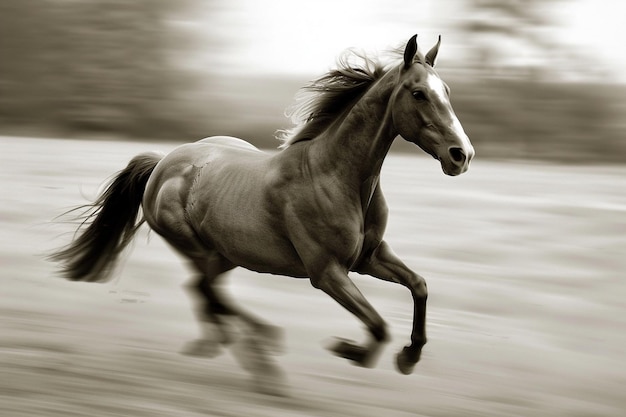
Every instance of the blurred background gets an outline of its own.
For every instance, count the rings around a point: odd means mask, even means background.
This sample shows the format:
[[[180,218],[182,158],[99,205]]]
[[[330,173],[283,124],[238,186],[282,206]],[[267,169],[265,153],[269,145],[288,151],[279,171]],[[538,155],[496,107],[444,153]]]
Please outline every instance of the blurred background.
[[[363,0],[359,2],[322,0],[314,2],[235,0],[90,0],[1,0],[0,5],[0,134],[18,136],[101,138],[190,141],[216,134],[237,135],[263,148],[275,148],[274,132],[291,124],[283,115],[300,86],[330,69],[343,49],[355,47],[378,55],[401,45],[416,32],[423,52],[432,46],[440,33],[444,37],[437,69],[453,90],[453,104],[480,157],[535,158],[563,161],[623,162],[626,151],[626,85],[626,76],[620,13],[593,0],[419,0]],[[394,149],[409,149],[400,140]]]
[[[54,416],[228,416],[395,417],[422,416],[622,417],[626,408],[626,303],[626,192],[626,62],[623,10],[607,0],[264,0],[0,0],[0,315],[0,415],[13,417]],[[436,161],[399,139],[384,164],[381,181],[391,212],[385,238],[408,265],[427,278],[429,288],[428,343],[415,373],[407,378],[394,371],[394,354],[407,343],[412,323],[412,297],[404,288],[355,274],[350,276],[388,323],[393,337],[375,369],[356,368],[322,349],[332,335],[362,340],[362,327],[351,315],[308,282],[236,269],[228,279],[228,290],[240,304],[286,330],[286,354],[278,358],[292,389],[292,398],[268,398],[252,391],[248,376],[229,353],[210,360],[179,355],[182,346],[200,335],[185,288],[189,278],[182,262],[158,235],[141,227],[133,248],[112,282],[101,285],[64,281],[44,255],[71,241],[76,226],[57,215],[95,198],[99,186],[137,153],[152,149],[170,150],[179,144],[212,135],[236,135],[264,148],[276,148],[275,131],[291,126],[284,114],[301,85],[325,73],[346,48],[360,49],[387,60],[389,50],[400,47],[416,32],[422,51],[427,51],[442,34],[437,70],[452,89],[452,103],[477,152],[469,173],[453,178],[444,175]]]

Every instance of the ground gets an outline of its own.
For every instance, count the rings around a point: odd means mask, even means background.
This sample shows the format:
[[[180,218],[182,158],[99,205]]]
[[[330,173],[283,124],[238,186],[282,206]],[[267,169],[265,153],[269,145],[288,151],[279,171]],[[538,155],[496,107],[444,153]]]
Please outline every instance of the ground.
[[[228,290],[243,306],[285,329],[287,353],[277,358],[287,375],[291,396],[281,399],[253,392],[247,375],[228,352],[210,360],[179,355],[184,344],[199,334],[184,286],[188,275],[183,263],[157,235],[142,228],[130,253],[110,284],[71,283],[60,279],[44,254],[70,240],[74,225],[53,222],[54,216],[93,197],[99,185],[138,152],[156,149],[169,150],[175,145],[108,141],[48,140],[0,137],[0,280],[0,415],[9,417],[58,416],[392,416],[621,416],[626,407],[624,358],[626,353],[626,282],[621,274],[626,270],[626,167],[480,160],[480,148],[469,172],[457,178],[444,177],[436,161],[421,155],[389,155],[383,170],[383,186],[391,210],[387,239],[405,262],[425,277],[429,285],[428,342],[413,375],[402,376],[393,369],[394,354],[409,340],[412,309],[409,292],[398,286],[355,274],[354,280],[389,324],[393,338],[375,369],[361,369],[329,354],[322,346],[333,336],[363,338],[362,325],[306,281],[236,270],[229,275]]]

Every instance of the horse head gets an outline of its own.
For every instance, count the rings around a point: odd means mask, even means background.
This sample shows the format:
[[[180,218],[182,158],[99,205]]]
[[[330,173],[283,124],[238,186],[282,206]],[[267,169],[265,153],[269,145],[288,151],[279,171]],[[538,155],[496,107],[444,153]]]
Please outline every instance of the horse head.
[[[417,34],[408,41],[405,49],[403,62],[398,69],[399,80],[392,96],[392,116],[396,131],[406,140],[412,142],[439,161],[445,174],[453,176],[465,173],[475,152],[473,147],[450,103],[450,89],[437,73],[434,68],[441,40],[424,56],[418,51]]]

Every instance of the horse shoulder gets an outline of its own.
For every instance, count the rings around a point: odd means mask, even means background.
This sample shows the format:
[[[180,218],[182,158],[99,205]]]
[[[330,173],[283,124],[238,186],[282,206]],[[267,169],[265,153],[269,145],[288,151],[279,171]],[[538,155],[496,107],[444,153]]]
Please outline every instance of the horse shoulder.
[[[317,260],[334,258],[345,264],[351,264],[360,251],[363,235],[362,230],[363,216],[358,195],[349,195],[340,187],[335,178],[325,173],[316,172],[309,164],[305,145],[290,147],[275,155],[268,165],[268,171],[266,177],[267,192],[287,236],[300,255],[304,263],[315,269],[311,264]]]

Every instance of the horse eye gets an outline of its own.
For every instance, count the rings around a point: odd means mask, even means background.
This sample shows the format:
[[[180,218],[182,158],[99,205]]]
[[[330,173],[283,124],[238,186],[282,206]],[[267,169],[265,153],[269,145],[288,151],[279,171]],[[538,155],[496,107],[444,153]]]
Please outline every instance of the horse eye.
[[[412,94],[415,99],[419,101],[423,101],[426,100],[426,97],[423,91],[417,90],[418,91],[414,91]]]

